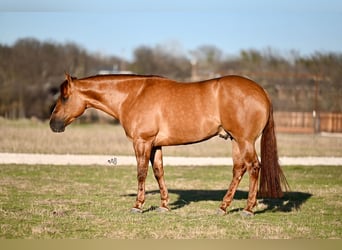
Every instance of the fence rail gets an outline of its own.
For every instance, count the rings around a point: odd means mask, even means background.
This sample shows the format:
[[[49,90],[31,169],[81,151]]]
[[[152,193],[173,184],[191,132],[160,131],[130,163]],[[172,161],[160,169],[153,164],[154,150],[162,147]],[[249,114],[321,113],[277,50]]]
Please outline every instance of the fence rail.
[[[279,111],[274,113],[274,117],[276,125],[276,130],[280,132],[289,132],[308,133],[323,132],[342,133],[342,113],[323,112],[319,113],[311,112],[283,112]]]

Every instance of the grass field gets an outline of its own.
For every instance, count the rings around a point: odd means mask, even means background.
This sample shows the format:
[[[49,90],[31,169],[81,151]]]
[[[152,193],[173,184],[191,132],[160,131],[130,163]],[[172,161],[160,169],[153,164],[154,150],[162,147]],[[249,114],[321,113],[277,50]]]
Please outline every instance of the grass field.
[[[317,166],[312,167],[298,166],[286,166],[284,170],[292,189],[283,199],[269,201],[260,199],[254,218],[244,218],[239,215],[246,202],[247,190],[247,175],[243,180],[227,215],[223,216],[216,215],[216,211],[225,192],[231,176],[231,166],[199,167],[166,167],[166,180],[170,193],[172,212],[161,214],[154,210],[159,204],[158,188],[150,170],[147,182],[147,198],[144,214],[131,214],[129,209],[134,203],[136,191],[136,166],[126,167],[115,166],[110,167],[54,166],[0,165],[0,238],[22,238],[45,239],[55,238],[100,239],[105,238],[128,239],[157,239],[161,238],[182,239],[271,239],[275,238],[310,239],[342,238],[342,174],[341,167]]]
[[[93,154],[134,155],[132,144],[126,137],[122,127],[118,125],[104,124],[73,124],[66,128],[65,132],[60,134],[52,133],[47,122],[43,122],[27,120],[12,121],[6,120],[0,118],[0,152],[23,153],[88,154]],[[306,134],[285,134],[277,133],[279,156],[342,156],[342,137],[329,137],[320,135]],[[223,157],[231,155],[231,142],[216,137],[204,142],[191,145],[172,147],[163,147],[164,155],[173,156],[200,156]],[[256,143],[257,149],[260,143]]]
[[[254,217],[248,219],[240,217],[240,211],[246,204],[248,181],[247,176],[243,179],[227,216],[217,216],[216,212],[231,179],[231,166],[193,167],[166,167],[166,182],[169,189],[172,209],[170,213],[160,214],[154,210],[159,204],[158,186],[150,171],[147,182],[147,198],[144,214],[130,214],[130,208],[134,203],[136,192],[136,166],[56,166],[0,165],[0,238],[15,238],[46,239],[55,238],[100,239],[104,238],[131,239],[269,239],[277,238],[310,239],[342,238],[342,162],[340,166],[284,166],[285,173],[292,189],[280,200],[260,200]],[[123,129],[119,126],[106,124],[74,124],[67,128],[66,133],[56,134],[51,132],[47,122],[27,120],[12,121],[0,119],[0,152],[21,153],[134,155],[131,142],[126,139]],[[277,134],[279,156],[342,156],[342,138],[317,135]],[[209,141],[193,145],[164,148],[164,155],[175,156],[231,156],[231,143],[216,137]]]

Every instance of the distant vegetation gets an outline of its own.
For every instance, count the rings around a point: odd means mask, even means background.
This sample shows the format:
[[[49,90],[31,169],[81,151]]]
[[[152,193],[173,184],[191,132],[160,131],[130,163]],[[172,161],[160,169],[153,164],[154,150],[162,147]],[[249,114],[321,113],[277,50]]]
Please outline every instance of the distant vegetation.
[[[40,119],[47,119],[53,106],[58,87],[64,79],[64,72],[66,71],[79,78],[96,74],[102,70],[131,71],[138,74],[156,74],[182,81],[200,80],[228,74],[238,74],[252,78],[268,90],[273,100],[276,110],[287,111],[321,111],[342,112],[342,53],[318,52],[308,56],[301,56],[299,52],[291,51],[287,55],[283,55],[272,49],[267,49],[260,51],[252,49],[240,51],[238,55],[228,56],[221,50],[215,46],[207,45],[201,46],[192,51],[185,53],[173,50],[165,46],[140,46],[134,50],[134,56],[131,62],[117,56],[102,55],[88,52],[83,48],[73,43],[60,44],[52,41],[41,41],[29,38],[24,38],[9,46],[0,44],[0,117],[15,118],[36,117]]]

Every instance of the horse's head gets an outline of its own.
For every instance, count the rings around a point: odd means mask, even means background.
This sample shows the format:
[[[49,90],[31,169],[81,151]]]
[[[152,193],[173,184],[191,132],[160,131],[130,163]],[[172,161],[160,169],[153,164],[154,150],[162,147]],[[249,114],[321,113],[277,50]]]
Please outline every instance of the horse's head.
[[[60,89],[60,95],[58,99],[55,107],[51,115],[50,120],[50,126],[53,132],[63,132],[65,129],[65,127],[78,117],[83,114],[83,113],[86,108],[86,104],[82,96],[75,87],[74,82],[76,78],[72,78],[70,75],[66,74],[66,80],[61,84]]]

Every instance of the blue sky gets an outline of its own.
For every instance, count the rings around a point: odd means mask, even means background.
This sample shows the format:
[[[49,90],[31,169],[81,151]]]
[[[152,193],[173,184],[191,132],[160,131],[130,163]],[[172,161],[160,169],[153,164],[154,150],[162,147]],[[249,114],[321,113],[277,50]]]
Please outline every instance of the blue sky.
[[[74,42],[92,52],[99,52],[105,54],[122,56],[128,59],[132,59],[132,51],[140,45],[155,46],[159,45],[185,53],[202,45],[215,45],[225,53],[231,55],[238,54],[241,49],[257,49],[262,50],[270,47],[281,53],[288,53],[291,49],[299,51],[301,55],[308,55],[318,51],[329,52],[342,52],[342,0],[261,0],[257,1],[245,0],[232,1],[228,0],[173,0],[169,1],[145,0],[125,0],[119,1],[99,0],[95,1],[79,0],[61,0],[57,1],[37,0],[0,0],[0,43],[10,45],[14,43],[18,38],[33,37],[42,40],[50,40],[58,42]]]

